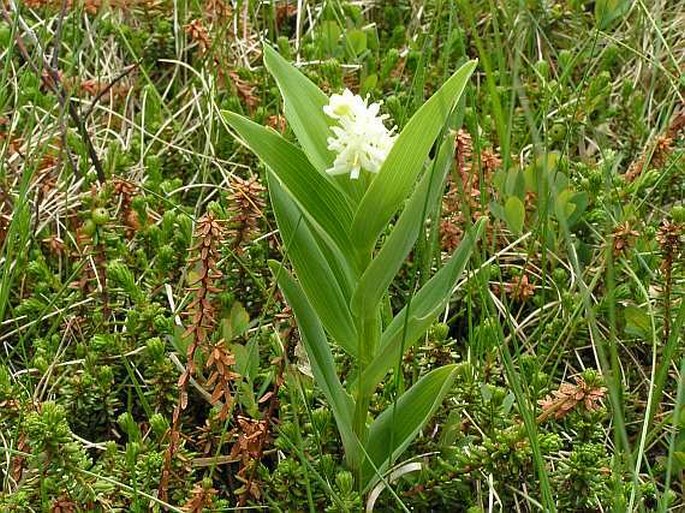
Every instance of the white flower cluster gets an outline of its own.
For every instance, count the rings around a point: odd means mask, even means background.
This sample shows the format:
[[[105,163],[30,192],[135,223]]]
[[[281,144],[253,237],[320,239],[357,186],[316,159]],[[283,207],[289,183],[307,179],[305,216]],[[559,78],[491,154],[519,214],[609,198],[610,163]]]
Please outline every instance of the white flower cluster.
[[[359,95],[355,95],[346,88],[342,95],[336,94],[331,96],[329,104],[323,107],[325,114],[337,121],[337,125],[330,128],[336,137],[328,137],[328,148],[337,154],[333,166],[325,171],[331,175],[340,175],[350,173],[350,179],[359,179],[361,169],[374,173],[378,173],[396,138],[395,129],[388,130],[383,122],[389,116],[379,115],[380,103],[374,103],[367,105],[369,99],[362,99]]]

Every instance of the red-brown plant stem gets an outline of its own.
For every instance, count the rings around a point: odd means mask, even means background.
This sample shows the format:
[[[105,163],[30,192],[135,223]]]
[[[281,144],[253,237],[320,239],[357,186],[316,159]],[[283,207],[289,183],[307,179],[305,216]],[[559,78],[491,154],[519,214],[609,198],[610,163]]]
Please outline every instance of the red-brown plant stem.
[[[663,258],[661,266],[664,276],[664,314],[663,337],[665,342],[669,339],[670,333],[670,320],[671,312],[670,308],[673,277],[672,274],[674,262],[682,247],[682,236],[685,231],[685,226],[673,222],[664,221],[657,234],[657,241],[661,247]]]
[[[276,361],[277,367],[273,390],[270,392],[269,405],[265,414],[263,422],[265,423],[264,431],[264,435],[259,437],[257,451],[255,455],[254,462],[251,468],[247,484],[245,488],[247,492],[239,497],[239,506],[244,506],[247,500],[247,496],[252,488],[257,470],[257,465],[264,453],[264,447],[279,404],[278,395],[280,388],[284,382],[283,375],[285,368],[286,361],[285,354]]]
[[[190,250],[194,255],[190,262],[197,266],[197,275],[191,279],[190,285],[195,297],[187,309],[192,314],[192,321],[182,337],[189,337],[186,366],[178,381],[179,397],[172,416],[172,424],[169,431],[169,444],[166,451],[159,489],[159,496],[161,500],[167,500],[169,483],[173,458],[180,444],[181,413],[187,408],[188,400],[188,386],[190,379],[195,373],[195,356],[198,349],[206,342],[208,332],[215,326],[215,310],[210,297],[220,291],[214,284],[223,274],[216,268],[218,259],[218,247],[223,238],[223,228],[210,212],[198,221],[195,233],[197,243]]]

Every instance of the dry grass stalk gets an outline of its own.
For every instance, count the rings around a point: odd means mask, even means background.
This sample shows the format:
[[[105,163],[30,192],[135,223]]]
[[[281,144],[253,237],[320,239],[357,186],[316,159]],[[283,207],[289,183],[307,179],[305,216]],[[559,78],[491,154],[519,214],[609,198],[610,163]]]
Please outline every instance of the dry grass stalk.
[[[250,112],[253,112],[258,105],[260,101],[255,92],[256,87],[254,85],[240,77],[237,72],[230,70],[227,73],[228,78],[237,95],[245,104]]]
[[[235,373],[230,370],[235,363],[235,357],[226,346],[224,340],[220,340],[211,347],[209,351],[209,357],[206,363],[206,367],[211,372],[205,386],[213,389],[211,396],[212,405],[222,401],[222,406],[218,414],[219,420],[225,420],[231,411],[232,407],[232,396],[231,383],[240,378],[239,374]]]
[[[673,283],[673,269],[675,262],[682,260],[680,254],[683,247],[683,236],[685,233],[685,224],[677,223],[664,220],[656,235],[656,239],[661,249],[663,259],[661,264],[661,268],[664,278],[664,292],[663,296],[665,313],[664,317],[663,332],[663,338],[665,342],[670,338],[671,305],[671,295]]]
[[[88,79],[81,81],[77,85],[80,87],[81,91],[91,96],[97,96],[107,92],[111,99],[115,99],[120,100],[126,97],[131,89],[131,85],[124,83],[118,83],[113,86],[110,82],[92,78],[94,79]]]
[[[65,496],[62,496],[54,501],[50,509],[50,513],[76,513],[78,510],[77,504],[69,499]]]
[[[138,192],[138,187],[126,180],[119,178],[115,178],[112,182],[114,193],[120,197],[120,210],[119,215],[123,223],[126,227],[126,235],[129,239],[133,237],[135,233],[141,230],[142,226],[140,216],[132,207],[132,202],[134,195]]]
[[[261,491],[259,486],[254,479],[254,473],[257,463],[261,459],[265,442],[269,434],[269,423],[265,420],[259,420],[238,416],[237,420],[240,432],[238,438],[231,451],[230,456],[232,458],[240,460],[240,469],[235,477],[242,482],[243,486],[236,492],[239,497],[239,505],[244,505],[248,498],[260,499],[261,495]]]
[[[459,129],[456,135],[455,142],[454,158],[459,176],[460,176],[464,185],[464,190],[466,191],[470,190],[472,184],[470,175],[472,167],[471,164],[472,159],[473,145],[471,136],[465,129]]]
[[[471,160],[473,147],[470,134],[461,128],[457,133],[455,140],[454,159],[458,176],[461,183],[457,182],[451,174],[448,179],[448,190],[444,198],[442,208],[442,218],[440,224],[440,239],[443,250],[451,253],[459,244],[462,238],[464,218],[462,210],[463,203],[462,198],[470,184]]]
[[[250,419],[239,415],[237,419],[240,432],[237,442],[233,446],[229,457],[240,460],[240,468],[236,476],[244,485],[237,491],[239,507],[245,505],[249,498],[259,499],[261,495],[261,490],[255,478],[259,462],[264,454],[266,445],[269,440],[271,427],[276,421],[275,417],[279,406],[278,393],[284,382],[283,375],[286,369],[287,359],[283,354],[270,362],[275,365],[276,370],[273,389],[268,392],[259,400],[259,404],[269,404],[261,420]],[[293,329],[288,329],[285,339],[286,347],[290,346],[292,342]]]
[[[201,19],[194,19],[184,27],[186,33],[192,41],[197,44],[202,54],[205,54],[211,46],[211,40],[207,29]]]
[[[92,15],[96,15],[101,10],[106,7],[120,9],[129,9],[136,6],[148,8],[152,8],[160,2],[153,0],[67,0],[66,7],[70,10],[82,7],[87,14]],[[24,5],[33,9],[48,7],[55,9],[61,9],[62,5],[62,0],[24,0]]]
[[[536,290],[536,286],[530,282],[528,274],[524,274],[521,276],[517,276],[510,282],[504,284],[504,289],[507,295],[514,301],[522,303],[533,297]]]
[[[656,238],[661,248],[666,260],[673,260],[683,247],[683,235],[685,232],[685,226],[679,223],[667,221],[664,221],[658,231]]]
[[[287,126],[287,122],[284,116],[280,115],[270,115],[267,119],[266,124],[283,135],[285,133]]]

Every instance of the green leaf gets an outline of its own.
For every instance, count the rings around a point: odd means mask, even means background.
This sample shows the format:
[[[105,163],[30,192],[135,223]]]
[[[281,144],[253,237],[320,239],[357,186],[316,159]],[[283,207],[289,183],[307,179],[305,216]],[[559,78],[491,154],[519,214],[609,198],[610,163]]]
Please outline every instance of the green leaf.
[[[275,178],[273,171],[267,173],[270,196],[275,215],[287,256],[291,260],[303,290],[326,330],[348,353],[354,356],[357,354],[357,335],[347,301],[335,275],[317,242],[304,216],[296,204]]]
[[[645,340],[650,340],[652,327],[649,314],[642,309],[634,305],[629,305],[624,308],[625,328],[626,334],[639,337]]]
[[[628,13],[632,5],[632,0],[596,0],[594,13],[596,23],[601,30],[605,30],[611,27],[614,22]]]
[[[681,451],[674,451],[673,455],[674,457],[675,468],[674,472],[678,472],[685,468],[685,452]]]
[[[244,308],[239,302],[234,302],[228,316],[227,316],[221,320],[222,337],[227,341],[230,341],[240,336],[245,332],[249,325],[250,320],[248,314]]]
[[[445,125],[447,118],[464,91],[468,80],[476,65],[476,61],[470,61],[464,65],[447,80],[443,85],[412,117],[399,135],[379,172],[367,190],[354,217],[351,233],[358,249],[364,254],[371,254],[377,238],[415,185],[418,176],[423,169],[425,161],[436,138]]]
[[[378,83],[378,75],[374,73],[367,76],[362,83],[361,88],[360,95],[364,96],[369,93],[375,89]]]
[[[397,403],[388,407],[371,425],[366,450],[371,460],[380,473],[384,472],[388,467],[390,462],[400,455],[412,441],[432,416],[443,400],[453,383],[456,375],[457,365],[449,365],[431,371],[421,379],[398,399]],[[367,490],[379,477],[366,459],[363,469],[363,485]]]
[[[546,180],[547,177],[554,178],[559,176],[563,176],[563,173],[557,173],[560,157],[559,151],[551,151],[545,154],[537,156],[534,161],[527,166],[523,171],[524,185],[525,191],[539,193],[542,180]],[[508,194],[520,195],[524,193],[520,188],[516,188]]]
[[[265,165],[271,169],[282,185],[317,229],[318,233],[335,249],[347,257],[347,262],[354,262],[352,244],[348,231],[352,221],[352,210],[343,192],[326,176],[316,172],[302,151],[272,130],[255,123],[244,117],[232,112],[224,112],[224,119],[239,135],[251,151],[255,153]]]
[[[525,172],[515,168],[511,168],[506,173],[506,178],[504,184],[504,191],[507,196],[516,196],[522,198],[524,197],[526,190],[526,181]]]
[[[240,408],[244,409],[249,416],[255,418],[260,416],[258,403],[255,395],[255,391],[251,383],[243,379],[238,385],[238,389],[234,392],[240,404]]]
[[[557,194],[554,202],[555,208],[555,213],[558,219],[563,219],[566,223],[574,213],[576,209],[575,203],[571,202],[571,198],[574,194],[573,191],[567,188],[562,190]]]
[[[379,350],[365,370],[358,384],[364,394],[370,394],[392,366],[397,364],[403,350],[410,348],[426,331],[452,295],[452,291],[463,271],[477,243],[483,232],[486,220],[481,218],[476,224],[474,230],[467,232],[459,246],[446,265],[439,270],[414,296],[409,304],[402,309],[393,319],[382,335]]]
[[[488,206],[492,214],[497,218],[503,220],[505,220],[504,211],[504,207],[500,204],[494,201],[491,201]]]
[[[322,173],[331,166],[334,160],[334,155],[327,147],[327,139],[331,133],[328,120],[322,109],[329,101],[328,97],[312,82],[296,68],[285,60],[273,49],[265,44],[263,48],[265,66],[275,79],[284,99],[285,107],[285,115],[305,153],[318,172]]]
[[[351,49],[352,53],[350,57],[354,58],[360,55],[367,50],[367,34],[363,30],[357,29],[353,29],[347,31],[345,36],[348,49]]]
[[[328,20],[321,22],[319,28],[321,44],[323,50],[326,55],[333,55],[336,48],[342,32],[337,22]]]
[[[522,201],[516,196],[510,196],[507,200],[504,206],[504,216],[507,223],[512,232],[517,235],[521,233],[523,229],[525,217],[525,207]]]
[[[235,356],[235,372],[246,378],[251,383],[256,378],[259,371],[259,353],[258,337],[252,337],[246,345],[236,343],[231,345],[231,349]]]
[[[582,215],[586,210],[589,203],[589,198],[588,193],[584,191],[580,191],[575,193],[568,199],[569,203],[575,205],[573,212],[567,219],[567,222],[570,228],[571,227],[581,220]]]
[[[324,330],[313,308],[305,296],[301,287],[279,262],[270,261],[269,265],[287,302],[293,310],[307,355],[309,359],[313,376],[330,406],[338,427],[347,457],[360,462],[360,451],[359,442],[353,432],[352,423],[354,404],[352,399],[343,388],[336,373],[336,366]]]
[[[378,254],[364,272],[353,295],[351,306],[353,313],[357,315],[375,308],[400,268],[411,249],[414,245],[424,221],[424,211],[430,209],[437,201],[443,191],[444,180],[452,165],[454,136],[446,139],[442,146],[438,157],[431,171],[425,174],[406,205],[395,226],[381,248]]]
[[[250,320],[249,315],[241,303],[236,301],[232,306],[230,313],[230,320],[234,336],[240,336],[245,332],[249,325]]]

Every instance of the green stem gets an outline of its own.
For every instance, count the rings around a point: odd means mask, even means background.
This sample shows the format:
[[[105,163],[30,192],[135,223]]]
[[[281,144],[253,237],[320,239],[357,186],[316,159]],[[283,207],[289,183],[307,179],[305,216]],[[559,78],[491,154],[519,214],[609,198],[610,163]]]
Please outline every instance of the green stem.
[[[380,338],[380,330],[379,313],[376,308],[370,315],[359,319],[358,329],[359,337],[359,348],[358,352],[359,356],[358,367],[359,378],[356,393],[356,402],[353,421],[353,431],[364,448],[368,435],[367,420],[369,407],[373,393],[371,390],[365,393],[363,383],[363,375],[367,365],[372,359],[377,350]],[[354,469],[360,488],[365,484],[361,482],[362,469],[365,457],[356,462],[358,467]]]

